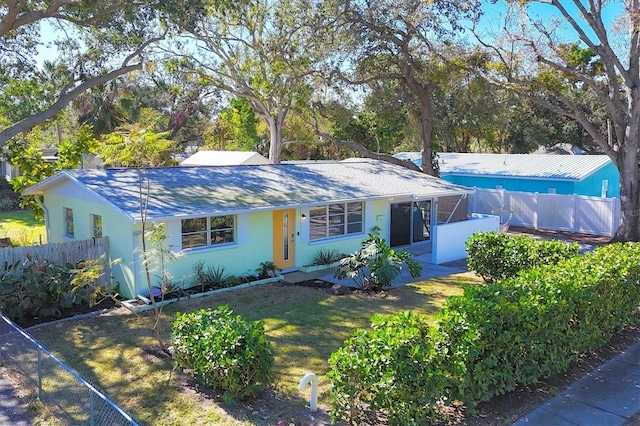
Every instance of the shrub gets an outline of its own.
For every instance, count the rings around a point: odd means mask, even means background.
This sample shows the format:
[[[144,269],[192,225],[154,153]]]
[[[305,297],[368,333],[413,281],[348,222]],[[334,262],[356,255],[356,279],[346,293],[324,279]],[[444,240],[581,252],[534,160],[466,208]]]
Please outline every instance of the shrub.
[[[11,198],[1,198],[0,201],[0,211],[5,212],[12,211],[18,208],[19,202]]]
[[[228,287],[231,279],[231,275],[227,274],[224,266],[209,266],[205,268],[205,262],[199,261],[193,264],[194,277],[193,284],[200,287],[200,291],[213,290]]]
[[[493,232],[480,232],[472,235],[466,243],[467,259],[468,268],[484,279],[486,283],[491,283],[514,276],[520,271],[547,264],[555,264],[562,260],[579,254],[579,246],[575,243],[568,244],[558,240],[540,241],[526,235],[511,235]]]
[[[488,286],[466,288],[463,296],[450,298],[445,304],[438,327],[451,346],[449,350],[464,367],[458,370],[461,393],[452,396],[467,401],[484,401],[513,389],[518,385],[528,385],[542,378],[564,370],[583,353],[602,344],[637,317],[637,308],[640,303],[640,244],[626,243],[597,248],[594,252],[562,261],[557,265],[549,265],[525,271],[517,276]]]
[[[15,210],[19,208],[20,202],[20,195],[13,188],[9,182],[4,179],[4,177],[0,176],[0,211],[10,211]]]
[[[270,261],[261,262],[256,270],[259,279],[263,279],[272,278],[276,277],[278,269],[274,262]]]
[[[45,316],[55,316],[60,314],[62,309],[67,308],[87,302],[92,303],[104,289],[97,287],[93,284],[93,279],[99,277],[102,272],[102,266],[96,262],[90,261],[78,268],[68,264],[63,266],[47,261],[26,259],[11,265],[5,264],[0,270],[0,310],[11,319],[18,320],[28,317]]]
[[[228,402],[247,397],[271,381],[271,372],[274,361],[274,353],[271,344],[266,340],[263,322],[249,322],[239,315],[234,316],[232,311],[226,304],[213,311],[209,309],[188,313],[177,313],[173,324],[172,337],[175,365],[184,370],[192,377],[207,385],[223,391],[223,398]]]
[[[615,333],[639,319],[640,291],[640,243],[624,243],[600,247],[591,253],[562,260],[556,265],[546,265],[524,271],[513,277],[484,286],[466,286],[463,295],[449,298],[443,307],[436,327],[428,331],[426,323],[408,315],[374,319],[372,330],[358,330],[341,349],[331,355],[329,378],[333,381],[332,400],[332,416],[357,423],[369,421],[381,413],[387,413],[390,423],[403,424],[422,423],[426,419],[441,419],[440,405],[459,400],[470,406],[522,386],[526,386],[552,374],[563,371],[582,354],[603,344]]]
[[[327,375],[331,382],[332,417],[347,420],[350,424],[375,423],[377,413],[386,412],[390,424],[421,424],[427,419],[433,421],[442,416],[441,408],[449,383],[447,377],[440,368],[446,354],[425,317],[407,312],[402,312],[391,316],[373,316],[371,330],[358,330],[347,340],[342,348],[332,354],[329,361],[330,369]]]
[[[313,256],[312,265],[322,266],[326,265],[330,265],[335,262],[339,261],[343,256],[336,250],[330,250],[322,248]]]
[[[412,254],[399,250],[393,249],[387,245],[385,240],[379,236],[379,231],[373,230],[362,243],[362,248],[356,252],[342,259],[338,268],[334,275],[337,279],[352,278],[359,288],[368,291],[379,291],[392,286],[393,282],[400,274],[403,263],[407,266],[412,277],[419,277],[422,270],[422,264],[414,260]]]

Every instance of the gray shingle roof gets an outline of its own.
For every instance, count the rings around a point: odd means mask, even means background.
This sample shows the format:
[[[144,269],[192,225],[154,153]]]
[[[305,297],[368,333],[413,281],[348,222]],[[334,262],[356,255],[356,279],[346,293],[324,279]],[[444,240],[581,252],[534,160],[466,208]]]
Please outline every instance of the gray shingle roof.
[[[135,221],[140,221],[140,175],[145,189],[147,177],[149,182],[148,220],[153,220],[214,214],[304,206],[338,202],[408,196],[425,197],[451,195],[472,192],[471,189],[384,162],[364,160],[360,162],[229,166],[150,168],[140,172],[136,169],[72,170],[62,172],[26,190],[25,194],[42,194],[47,186],[65,178],[76,182],[118,209]]]

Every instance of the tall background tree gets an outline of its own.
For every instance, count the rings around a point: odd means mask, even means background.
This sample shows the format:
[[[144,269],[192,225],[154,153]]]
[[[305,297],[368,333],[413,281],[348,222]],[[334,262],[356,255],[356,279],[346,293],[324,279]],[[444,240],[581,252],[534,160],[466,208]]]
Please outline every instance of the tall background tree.
[[[77,0],[43,2],[32,0],[23,1],[7,0],[0,8],[0,50],[2,54],[0,67],[0,147],[17,135],[26,133],[36,125],[52,119],[73,100],[92,87],[103,84],[118,77],[143,68],[145,54],[148,46],[164,37],[173,25],[192,26],[204,7],[199,0],[176,2],[101,0],[89,2]],[[54,49],[55,58],[40,63],[36,60],[45,46]]]
[[[373,2],[350,0],[326,0],[323,4],[330,22],[336,29],[335,43],[342,57],[333,73],[344,82],[364,85],[381,80],[394,80],[400,82],[412,98],[411,111],[419,124],[422,145],[424,173],[435,174],[433,163],[433,93],[436,82],[440,76],[438,68],[430,65],[441,61],[437,51],[433,49],[434,44],[453,42],[461,28],[459,21],[476,21],[479,11],[479,3],[474,1],[432,2],[413,0],[384,0]]]
[[[619,170],[620,178],[621,222],[613,239],[640,241],[640,156],[640,24],[640,1],[636,0],[610,2],[570,0],[549,0],[544,2],[513,2],[507,17],[514,20],[505,22],[505,30],[497,40],[483,40],[484,45],[492,50],[497,59],[493,74],[487,76],[498,83],[524,95],[553,112],[574,119],[593,140],[602,152],[610,157]],[[607,20],[608,12],[619,12],[618,20],[614,23]],[[606,114],[601,113],[602,109],[593,107],[594,100],[603,106]],[[538,19],[541,12],[555,19]]]
[[[292,107],[297,103],[305,105],[310,94],[312,67],[318,60],[316,46],[323,42],[321,38],[314,37],[307,24],[313,13],[312,3],[306,0],[243,0],[239,8],[209,8],[207,15],[187,37],[187,42],[177,45],[177,54],[185,55],[189,47],[197,46],[188,57],[195,63],[202,80],[234,97],[243,98],[250,104],[256,115],[266,122],[270,132],[269,159],[275,163],[280,162],[284,123]]]

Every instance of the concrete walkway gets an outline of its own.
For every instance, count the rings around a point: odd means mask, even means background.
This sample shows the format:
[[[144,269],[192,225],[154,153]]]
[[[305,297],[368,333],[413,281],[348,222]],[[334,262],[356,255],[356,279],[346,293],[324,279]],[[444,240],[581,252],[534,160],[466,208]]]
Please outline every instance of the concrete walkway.
[[[533,411],[517,421],[514,426],[536,425],[565,426],[575,425],[584,426],[608,426],[625,425],[636,413],[640,412],[640,342],[578,381],[557,396],[549,400]]]

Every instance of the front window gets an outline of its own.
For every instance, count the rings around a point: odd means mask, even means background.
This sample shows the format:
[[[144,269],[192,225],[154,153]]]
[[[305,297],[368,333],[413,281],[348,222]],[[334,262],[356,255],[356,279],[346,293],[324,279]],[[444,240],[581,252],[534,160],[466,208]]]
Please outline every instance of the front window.
[[[235,215],[227,215],[225,216],[204,217],[182,220],[182,248],[185,249],[211,246],[215,245],[232,243],[235,242]]]
[[[73,209],[67,208],[65,208],[64,227],[65,225],[65,236],[72,237],[73,239],[74,235],[74,226],[73,213]]]
[[[316,240],[325,238],[336,237],[350,234],[361,233],[363,229],[363,202],[356,202],[354,203],[343,203],[312,207],[310,210],[310,221],[309,226],[310,240]]]
[[[102,229],[102,217],[99,215],[91,215],[92,230],[92,236],[97,238],[101,238],[103,236]]]

